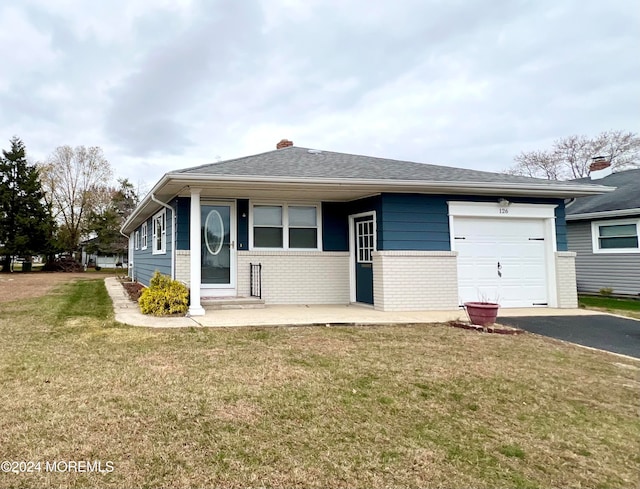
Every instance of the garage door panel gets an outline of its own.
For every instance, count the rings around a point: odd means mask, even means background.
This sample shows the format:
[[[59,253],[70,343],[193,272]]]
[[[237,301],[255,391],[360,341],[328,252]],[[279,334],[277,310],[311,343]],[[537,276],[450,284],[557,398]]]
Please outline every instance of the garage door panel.
[[[546,251],[544,237],[544,221],[539,219],[454,218],[455,236],[462,239],[455,239],[454,245],[458,254],[458,277],[460,302],[480,300],[484,298],[498,299],[502,307],[525,307],[547,303]]]

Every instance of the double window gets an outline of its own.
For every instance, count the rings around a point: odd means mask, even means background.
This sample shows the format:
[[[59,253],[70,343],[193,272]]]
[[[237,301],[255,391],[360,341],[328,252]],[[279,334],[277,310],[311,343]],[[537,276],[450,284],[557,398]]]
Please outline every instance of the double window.
[[[148,243],[147,222],[145,222],[141,225],[140,236],[140,248],[143,250],[147,249]]]
[[[640,219],[633,220],[603,221],[592,223],[593,253],[640,253],[639,240]]]
[[[315,205],[260,204],[255,204],[252,208],[253,223],[252,230],[252,248],[283,249],[320,249],[319,218],[319,206]]]
[[[158,214],[154,215],[153,220],[153,254],[166,253],[166,210],[161,210]]]

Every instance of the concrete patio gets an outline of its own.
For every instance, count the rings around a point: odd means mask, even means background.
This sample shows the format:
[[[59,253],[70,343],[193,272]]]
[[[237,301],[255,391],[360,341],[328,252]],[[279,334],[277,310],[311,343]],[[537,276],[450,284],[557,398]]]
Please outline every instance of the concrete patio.
[[[189,317],[158,317],[143,315],[139,310],[137,303],[131,301],[121,284],[113,276],[105,279],[106,287],[113,301],[116,321],[129,325],[162,328],[193,327],[281,326],[286,325],[350,325],[383,324],[439,323],[453,320],[467,320],[465,310],[388,312],[378,311],[370,307],[355,304],[345,305],[269,305],[260,309],[233,309],[209,311],[203,316]],[[566,315],[570,316],[599,314],[596,312],[580,309],[526,308],[501,309],[497,318],[511,316],[555,316]]]

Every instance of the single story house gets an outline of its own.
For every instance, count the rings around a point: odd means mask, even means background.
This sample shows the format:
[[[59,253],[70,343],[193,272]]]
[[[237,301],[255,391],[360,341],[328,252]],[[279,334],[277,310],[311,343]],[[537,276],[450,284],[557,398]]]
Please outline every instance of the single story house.
[[[568,249],[576,253],[577,288],[579,292],[597,294],[603,289],[611,289],[614,295],[639,297],[640,290],[640,168],[612,173],[606,167],[591,173],[591,178],[576,181],[580,183],[590,182],[615,187],[614,191],[605,194],[581,197],[567,204],[566,211]]]
[[[496,300],[504,307],[577,307],[574,254],[567,249],[564,199],[601,194],[609,189],[591,184],[553,181],[297,147],[283,139],[274,151],[166,173],[125,222],[121,231],[130,237],[129,261],[132,278],[146,285],[156,269],[190,286],[190,315],[204,314],[202,299],[214,297],[247,297],[258,293],[267,304],[368,304],[380,310],[454,309],[465,301]]]

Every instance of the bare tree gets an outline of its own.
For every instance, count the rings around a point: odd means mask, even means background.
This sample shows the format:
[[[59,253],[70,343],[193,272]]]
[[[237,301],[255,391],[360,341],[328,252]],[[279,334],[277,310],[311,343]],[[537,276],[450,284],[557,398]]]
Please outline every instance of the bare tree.
[[[606,131],[591,139],[583,135],[574,135],[556,140],[549,150],[539,150],[519,153],[514,159],[515,165],[505,172],[512,174],[541,178],[559,180],[583,178],[589,176],[589,167],[594,157],[603,156],[610,162],[613,170],[623,170],[629,168],[640,167],[640,138],[636,133],[620,131]]]
[[[507,173],[532,177],[551,179],[556,180],[560,178],[558,172],[560,168],[555,154],[548,151],[531,151],[521,153],[514,158],[516,165],[507,171]]]
[[[90,147],[78,146],[74,148],[67,146],[59,146],[50,156],[45,164],[40,169],[42,185],[45,192],[47,201],[54,210],[54,215],[60,223],[61,231],[60,236],[64,249],[72,252],[76,250],[85,226],[90,210],[103,205],[102,200],[111,194],[103,190],[109,183],[112,173],[111,166],[100,147]]]

